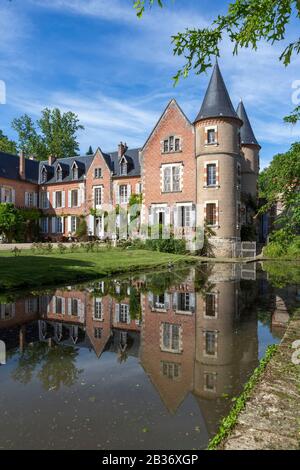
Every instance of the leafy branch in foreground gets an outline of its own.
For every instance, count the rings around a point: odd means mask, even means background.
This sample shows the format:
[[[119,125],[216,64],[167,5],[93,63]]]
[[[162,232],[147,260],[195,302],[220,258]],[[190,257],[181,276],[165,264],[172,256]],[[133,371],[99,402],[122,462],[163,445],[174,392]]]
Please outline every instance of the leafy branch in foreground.
[[[174,55],[183,56],[186,64],[173,76],[175,85],[181,77],[187,77],[192,69],[197,75],[202,73],[212,66],[213,59],[220,56],[220,45],[226,35],[233,44],[233,54],[237,54],[240,48],[250,48],[257,50],[260,42],[265,41],[272,44],[285,40],[288,26],[294,18],[300,20],[300,0],[235,0],[229,4],[227,14],[218,16],[212,23],[211,27],[201,28],[186,28],[184,32],[180,32],[171,37],[174,48]],[[300,36],[287,45],[280,55],[279,59],[285,66],[289,65],[293,56],[300,53]],[[164,4],[163,0],[138,0],[133,3],[139,17],[145,12],[145,5],[148,4],[151,8],[156,2],[161,8]],[[300,110],[296,108],[291,116],[285,118],[286,122],[295,123],[300,117]]]
[[[134,0],[134,8],[136,9],[138,18],[141,18],[145,10],[145,4],[146,0]],[[149,4],[150,8],[151,7],[157,2],[157,3],[162,9],[163,5],[163,1],[161,0],[148,0]]]

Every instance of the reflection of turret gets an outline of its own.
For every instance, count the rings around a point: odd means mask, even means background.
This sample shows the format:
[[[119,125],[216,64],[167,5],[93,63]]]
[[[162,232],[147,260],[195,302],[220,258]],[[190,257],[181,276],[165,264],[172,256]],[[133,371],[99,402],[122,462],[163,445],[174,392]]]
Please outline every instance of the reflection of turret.
[[[196,353],[195,368],[194,391],[206,423],[208,432],[211,436],[217,430],[219,421],[229,410],[231,403],[228,398],[240,393],[241,387],[251,373],[257,362],[258,349],[257,344],[256,316],[244,318],[239,299],[240,293],[240,281],[232,281],[232,267],[230,265],[226,282],[226,267],[212,274],[210,280],[213,284],[213,288],[205,294],[197,294],[196,334]]]
[[[196,338],[195,388],[195,392],[203,397],[210,398],[214,398],[230,391],[232,380],[234,353],[233,347],[235,334],[234,324],[236,313],[238,289],[238,285],[234,282],[218,282],[210,292],[204,295],[197,295]]]

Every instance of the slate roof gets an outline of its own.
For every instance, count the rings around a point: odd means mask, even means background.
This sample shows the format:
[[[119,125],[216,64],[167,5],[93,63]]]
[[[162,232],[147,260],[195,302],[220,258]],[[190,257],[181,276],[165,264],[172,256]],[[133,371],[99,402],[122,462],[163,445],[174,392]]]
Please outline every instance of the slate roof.
[[[75,161],[78,168],[78,181],[82,181],[88,170],[94,158],[94,155],[84,155],[58,159],[50,166],[47,160],[40,161],[25,159],[25,180],[37,184],[42,184],[42,169],[46,168],[48,177],[47,184],[57,183],[56,174],[58,165],[60,165],[63,173],[62,182],[68,182],[72,181],[72,167]],[[19,156],[7,154],[0,151],[0,177],[16,180],[20,180],[19,173]],[[128,149],[124,155],[128,164],[126,177],[141,176],[141,171],[139,157],[139,149]],[[115,177],[126,176],[121,174],[120,159],[117,152],[103,153],[105,161]]]
[[[240,130],[241,142],[243,144],[253,144],[259,146],[260,146],[255,136],[251,125],[246,111],[244,105],[242,101],[240,101],[240,102],[237,109],[237,113],[239,117],[243,122],[243,124]]]
[[[121,160],[118,155],[118,152],[112,152],[105,155],[108,165],[113,173],[113,176],[117,177],[124,176],[132,177],[141,175],[141,170],[139,158],[139,154],[140,148],[130,149],[126,150],[125,155],[126,160],[128,165],[127,166],[127,175],[121,175],[121,171],[120,160]]]
[[[39,161],[39,184],[42,184],[42,170],[44,166],[47,170],[48,174],[47,184],[56,183],[56,173],[57,167],[60,163],[63,173],[63,177],[62,182],[68,182],[73,181],[72,176],[72,167],[75,161],[78,167],[78,181],[82,181],[90,166],[93,160],[94,155],[88,155],[83,156],[77,156],[57,159],[51,166],[48,165],[48,161]]]
[[[200,110],[194,122],[207,118],[226,117],[239,119],[233,106],[221,73],[218,63],[216,63],[214,67],[212,75]]]
[[[16,180],[20,180],[19,171],[19,156],[5,153],[0,151],[0,177]],[[25,159],[25,180],[34,183],[38,183],[39,173],[39,162],[34,160]]]

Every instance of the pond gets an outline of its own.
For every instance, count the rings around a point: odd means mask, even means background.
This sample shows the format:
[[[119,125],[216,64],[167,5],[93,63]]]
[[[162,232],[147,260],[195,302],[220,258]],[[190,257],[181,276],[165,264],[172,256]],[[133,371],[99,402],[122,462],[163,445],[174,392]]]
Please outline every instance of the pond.
[[[196,266],[151,272],[73,286],[60,287],[43,291],[0,298],[0,339],[6,350],[6,358],[3,349],[0,370],[0,412],[1,420],[0,449],[102,449],[189,450],[206,448],[209,440],[217,431],[220,420],[229,412],[233,397],[238,396],[269,344],[278,343],[284,333],[291,309],[299,299],[297,285],[273,285],[268,279],[267,273],[254,264],[201,264]]]

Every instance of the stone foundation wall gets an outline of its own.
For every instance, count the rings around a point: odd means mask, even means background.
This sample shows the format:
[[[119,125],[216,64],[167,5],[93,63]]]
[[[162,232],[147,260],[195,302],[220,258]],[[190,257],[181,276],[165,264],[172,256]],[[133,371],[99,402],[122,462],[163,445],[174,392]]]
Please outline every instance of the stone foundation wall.
[[[233,258],[237,256],[237,249],[236,244],[241,241],[240,240],[236,238],[219,238],[213,237],[209,240],[214,256],[216,257],[229,258]]]

